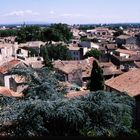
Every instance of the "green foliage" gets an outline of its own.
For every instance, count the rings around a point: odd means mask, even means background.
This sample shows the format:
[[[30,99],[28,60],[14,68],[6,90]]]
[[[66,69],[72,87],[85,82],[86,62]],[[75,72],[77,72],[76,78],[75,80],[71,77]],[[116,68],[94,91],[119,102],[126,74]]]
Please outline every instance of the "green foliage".
[[[8,97],[0,98],[0,134],[5,133],[5,135],[14,136],[105,136],[109,137],[128,136],[133,136],[138,135],[136,131],[132,129],[133,118],[132,115],[132,109],[134,106],[134,99],[126,94],[120,94],[107,92],[103,91],[91,92],[86,95],[69,99],[64,96],[64,88],[60,86],[59,82],[56,78],[57,74],[53,71],[46,68],[38,69],[37,70],[30,68],[21,68],[23,69],[16,68],[11,71],[11,74],[17,74],[22,75],[27,77],[26,82],[27,80],[28,89],[24,91],[26,93],[24,98],[19,100],[12,98],[11,99]]]
[[[53,60],[51,59],[55,60],[59,60],[57,59],[64,60],[70,60],[71,59],[71,55],[68,48],[67,47],[67,46],[60,44],[56,45],[51,44],[44,46],[46,50],[47,49],[49,60]],[[48,59],[44,58],[46,57],[46,55],[43,51],[42,49],[41,51],[42,56],[43,54],[44,61]]]
[[[47,50],[46,46],[41,46],[40,50],[40,54],[43,58],[45,66],[50,68],[54,67],[53,66],[48,54],[48,48]]]
[[[28,41],[36,41],[40,40],[49,42],[54,41],[62,41],[66,42],[70,40],[71,38],[72,40],[72,32],[71,34],[69,27],[68,29],[68,25],[64,24],[54,24],[46,28],[42,29],[38,26],[30,26],[22,27],[18,32],[16,41],[20,43],[24,43]]]
[[[123,30],[119,29],[118,28],[114,34],[114,37],[117,37],[123,34]]]
[[[40,50],[39,48],[29,48],[28,51],[29,51],[29,55],[30,57],[39,56]]]
[[[90,42],[92,40],[86,37],[82,37],[80,38],[81,42],[84,41]]]
[[[3,107],[7,106],[16,100],[14,99],[16,98],[6,97],[2,95],[0,95],[0,108]]]
[[[59,23],[60,24],[55,24],[51,25],[50,29],[51,28],[52,28],[57,32],[59,37],[60,37],[59,40],[62,41],[66,42],[71,41],[69,40],[73,38],[71,37],[73,37],[71,32],[70,29],[67,24],[63,24]]]
[[[131,133],[135,131],[132,128],[132,107],[134,104],[134,99],[126,95],[121,95],[114,93],[110,93],[102,91],[97,92],[93,92],[86,95],[82,97],[72,99],[58,98],[52,101],[52,100],[29,99],[29,98],[25,100],[17,101],[10,105],[10,108],[4,108],[0,115],[0,122],[1,122],[0,132],[4,132],[8,133],[13,136],[70,136],[74,135],[80,136],[84,135],[85,136],[104,136],[113,137],[122,135],[125,136],[131,136]],[[8,121],[12,122],[12,126],[6,126],[2,124],[3,121]]]
[[[84,57],[84,58],[93,57],[97,59],[100,59],[98,58],[102,55],[101,51],[100,51],[96,49],[92,49],[86,53]]]
[[[131,115],[132,115],[132,106],[134,106],[134,100],[130,97],[127,95],[120,95],[115,93],[111,93],[100,91],[96,92],[94,92],[88,95],[89,96],[81,97],[82,102],[83,101],[86,101],[86,104],[84,104],[83,108],[86,112],[90,118],[91,121],[88,130],[87,127],[82,131],[85,135],[85,132],[87,136],[118,136],[122,135],[126,136],[131,134],[132,128],[132,123],[133,119]]]
[[[52,28],[47,28],[43,30],[42,35],[42,40],[45,41],[57,41],[55,42],[62,40],[62,35],[56,30]]]
[[[18,30],[12,29],[9,29],[5,30],[0,30],[0,37],[4,37],[15,36],[17,35]]]
[[[61,87],[58,80],[56,79],[57,75],[58,74],[53,71],[51,71],[47,68],[44,68],[36,70],[31,68],[26,68],[18,69],[20,68],[16,68],[11,71],[11,74],[16,74],[26,76],[26,80],[28,82],[24,84],[28,85],[28,87],[24,92],[25,96],[27,97],[36,98],[44,100],[51,99],[53,100],[59,97],[59,98],[63,98],[63,96],[65,93],[65,88]]]
[[[84,31],[88,30],[96,28],[95,27],[95,25],[80,25],[79,29]]]
[[[90,86],[90,91],[94,91],[103,90],[104,88],[104,82],[103,71],[98,64],[97,61],[93,61],[92,71],[91,71]]]
[[[41,40],[41,28],[38,26],[25,26],[27,27],[22,27],[18,32],[17,36],[16,41],[20,43],[24,43],[30,41],[36,41]]]

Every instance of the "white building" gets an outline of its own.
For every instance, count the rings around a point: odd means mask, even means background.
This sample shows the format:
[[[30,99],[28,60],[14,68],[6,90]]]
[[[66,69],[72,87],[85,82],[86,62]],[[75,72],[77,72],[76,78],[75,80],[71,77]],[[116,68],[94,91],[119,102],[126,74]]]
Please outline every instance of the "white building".
[[[81,52],[79,47],[75,47],[71,45],[68,47],[69,49],[73,60],[81,60]]]
[[[0,61],[2,61],[2,60],[11,56],[12,56],[13,52],[12,45],[13,47],[13,44],[5,43],[0,42]]]

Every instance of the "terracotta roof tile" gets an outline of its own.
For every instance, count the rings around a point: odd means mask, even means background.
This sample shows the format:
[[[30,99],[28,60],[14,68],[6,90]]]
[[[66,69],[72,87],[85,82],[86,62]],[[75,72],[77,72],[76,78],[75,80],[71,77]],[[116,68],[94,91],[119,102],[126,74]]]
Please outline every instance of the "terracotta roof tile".
[[[117,49],[116,51],[120,53],[122,53],[132,55],[137,55],[137,52],[135,51],[123,49]]]
[[[1,43],[0,41],[0,48],[7,48],[12,47],[12,44],[6,43]]]
[[[127,39],[131,37],[130,35],[121,35],[116,38],[120,39]]]
[[[107,48],[110,49],[116,49],[117,48],[116,44],[107,44]]]
[[[128,93],[128,95],[132,96],[136,96],[140,94],[140,69],[132,69],[134,70],[130,70],[130,71],[125,73],[121,75],[106,81],[105,84],[113,89],[114,89],[120,92],[124,92]]]
[[[5,87],[1,87],[0,85],[0,94],[4,96],[11,97],[22,97],[24,95],[22,93],[18,93],[11,90]]]
[[[16,60],[14,59],[6,63],[1,66],[0,67],[0,73],[4,73],[3,74],[7,72],[9,70],[18,65],[21,61],[20,60]]]
[[[83,70],[87,67],[91,66],[92,68],[92,64],[95,59],[96,58],[90,57],[89,58],[84,60],[80,60],[76,61],[77,60],[67,61],[62,61],[60,60],[54,61],[53,65],[54,63],[54,68],[59,69],[59,70],[64,72],[68,74],[69,72],[70,74],[73,70],[82,69]]]
[[[84,90],[86,91],[77,91],[71,92],[66,95],[67,98],[73,98],[86,95],[89,93],[89,90]]]
[[[26,82],[26,77],[24,76],[17,75],[13,75],[12,77],[15,81],[17,83],[22,83]]]
[[[134,62],[134,63],[138,69],[139,67],[140,69],[140,62]]]

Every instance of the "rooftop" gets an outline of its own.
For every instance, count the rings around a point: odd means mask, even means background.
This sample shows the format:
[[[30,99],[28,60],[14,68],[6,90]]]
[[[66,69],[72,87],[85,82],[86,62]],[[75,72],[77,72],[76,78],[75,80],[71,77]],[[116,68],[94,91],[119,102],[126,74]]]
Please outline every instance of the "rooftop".
[[[107,44],[107,48],[110,49],[117,49],[117,48],[116,44]]]
[[[127,39],[131,37],[130,35],[121,35],[116,38],[120,39]]]
[[[127,95],[133,96],[131,97],[136,96],[140,94],[140,69],[132,69],[134,70],[130,70],[130,71],[125,73],[121,75],[106,81],[105,84],[110,87],[120,92],[125,92],[129,94]]]
[[[103,62],[99,63],[99,64],[101,68],[111,67],[115,67],[115,65],[111,62]]]
[[[136,62],[135,60],[134,64],[135,64],[137,68],[140,68],[140,62]]]
[[[26,77],[24,76],[16,75],[12,75],[12,77],[15,81],[15,82],[19,84],[22,83],[26,82]]]
[[[100,66],[103,70],[103,74],[104,76],[113,75],[118,75],[124,73],[119,69],[117,69],[115,65],[111,62],[103,62],[98,64],[100,65]]]
[[[127,54],[132,55],[137,55],[137,52],[135,51],[123,49],[117,49],[116,52]]]
[[[67,61],[62,61],[60,60],[54,61],[53,65],[54,63],[54,68],[58,69],[66,73],[71,73],[73,70],[80,69],[84,70],[88,67],[92,67],[92,64],[95,59],[96,58],[90,57],[88,59],[82,60],[77,60],[79,61],[75,60]]]
[[[106,67],[108,68],[103,68],[103,74],[104,76],[115,75],[119,75],[124,73],[119,69],[112,67]]]
[[[0,42],[0,49],[3,48],[7,48],[12,47],[13,44],[8,43],[4,43]]]
[[[86,95],[90,92],[89,90],[85,90],[83,91],[76,91],[68,93],[67,93],[66,97],[72,99],[70,98],[74,98]]]
[[[5,87],[1,87],[0,85],[0,94],[4,96],[11,97],[22,97],[24,95],[22,93],[18,93],[11,90]]]
[[[95,30],[100,31],[108,31],[110,29],[103,27],[98,27],[96,28],[95,29]]]
[[[21,61],[20,60],[16,60],[14,59],[10,61],[5,63],[1,66],[0,67],[0,73],[4,73],[3,74],[7,72],[9,72],[7,71],[13,68],[19,64],[20,64]]]
[[[79,51],[80,49],[80,47],[69,46],[69,48],[68,46],[69,50],[74,51]]]
[[[122,46],[128,50],[139,51],[140,51],[140,47],[138,45],[134,44],[126,44]]]

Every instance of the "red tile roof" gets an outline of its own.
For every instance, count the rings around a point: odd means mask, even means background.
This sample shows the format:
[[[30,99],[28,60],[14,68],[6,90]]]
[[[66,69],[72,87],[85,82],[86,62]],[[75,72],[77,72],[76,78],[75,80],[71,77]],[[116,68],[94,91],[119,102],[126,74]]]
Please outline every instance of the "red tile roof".
[[[116,38],[120,39],[127,39],[131,37],[130,35],[121,35]]]
[[[129,93],[127,94],[133,97],[139,95],[140,95],[140,69],[132,69],[134,70],[130,70],[130,71],[125,73],[121,75],[106,81],[105,84],[107,86],[120,92],[124,92]]]
[[[137,52],[135,51],[123,49],[117,49],[116,52],[127,54],[132,55],[137,55]]]
[[[134,63],[138,69],[139,67],[140,69],[140,62],[134,62]]]
[[[0,85],[0,94],[4,96],[11,97],[22,97],[24,95],[22,93],[18,93],[11,90],[5,87],[1,87]]]
[[[67,74],[71,73],[73,70],[82,69],[83,70],[87,68],[85,67],[92,67],[92,64],[94,60],[97,60],[95,58],[91,57],[87,58],[89,59],[82,60],[78,60],[64,61],[59,60],[55,61],[54,60],[53,66],[54,64],[54,68],[58,69],[63,72]]]
[[[71,92],[66,95],[67,98],[73,98],[86,95],[89,93],[89,90],[84,90],[86,91],[77,91]]]
[[[9,70],[13,68],[18,65],[21,61],[20,60],[16,60],[14,59],[10,61],[5,64],[4,63],[1,67],[0,65],[0,73],[4,73],[3,74],[7,72]]]

